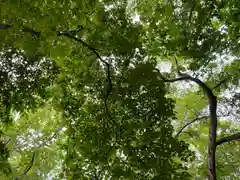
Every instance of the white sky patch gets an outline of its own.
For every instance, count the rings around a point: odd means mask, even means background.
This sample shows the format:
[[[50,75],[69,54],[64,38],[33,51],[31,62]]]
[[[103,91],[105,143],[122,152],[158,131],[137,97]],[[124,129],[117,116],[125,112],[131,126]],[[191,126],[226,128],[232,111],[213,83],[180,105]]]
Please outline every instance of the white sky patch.
[[[13,120],[16,121],[20,119],[20,113],[16,111],[14,111],[13,114]]]
[[[114,4],[109,4],[111,5],[104,5],[104,7],[106,11],[110,11],[114,8]]]
[[[132,17],[133,23],[139,23],[140,21],[140,15],[138,14],[136,14]]]
[[[68,129],[65,127],[64,127],[60,130],[63,132],[64,132]]]
[[[218,30],[222,33],[220,34],[226,34],[227,33],[227,29],[228,29],[226,25],[222,25]]]
[[[157,70],[158,68],[160,72],[165,72],[170,73],[171,72],[172,64],[170,61],[162,61],[158,63],[157,66]]]

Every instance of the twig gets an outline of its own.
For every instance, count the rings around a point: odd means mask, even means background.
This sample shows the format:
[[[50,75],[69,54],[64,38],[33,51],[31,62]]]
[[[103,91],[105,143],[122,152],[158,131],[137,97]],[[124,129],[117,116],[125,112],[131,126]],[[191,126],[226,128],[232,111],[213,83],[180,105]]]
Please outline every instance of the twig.
[[[60,32],[59,31],[58,36],[64,36],[74,40],[81,43],[82,45],[86,47],[94,53],[98,58],[98,59],[106,65],[110,64],[109,63],[102,59],[100,55],[97,51],[98,50],[88,44],[82,40],[74,36],[69,32]]]
[[[12,140],[10,137],[7,142],[4,144],[4,148],[3,149],[7,148],[8,145]]]
[[[0,29],[5,30],[13,27],[13,25],[7,24],[0,24]]]
[[[24,175],[25,175],[29,172],[33,165],[35,156],[35,152],[33,152],[33,153],[30,164],[29,165],[24,171]]]
[[[83,26],[80,26],[80,24],[76,30],[65,31],[63,32],[57,32],[57,35],[60,36],[64,36],[75,40],[76,41],[81,43],[81,44],[89,49],[94,52],[94,53],[100,60],[101,61],[105,64],[109,64],[107,62],[103,60],[95,48],[92,47],[88,44],[82,40],[74,36],[74,34],[78,32],[83,29]],[[34,30],[34,29],[27,27],[23,27],[22,31],[24,32],[28,32],[35,36],[40,37],[41,33]],[[0,29],[5,30],[12,28],[13,28],[13,25],[9,24],[0,24]]]
[[[27,27],[23,27],[22,31],[25,32],[31,33],[33,35],[37,37],[40,37],[40,32],[38,32],[34,30],[31,28]],[[7,30],[8,29],[13,28],[13,25],[9,24],[0,24],[0,29],[3,30]]]
[[[74,35],[79,32],[83,29],[83,26],[79,25],[78,25],[77,29],[73,30],[69,30],[68,32]]]
[[[197,117],[183,126],[178,132],[178,133],[174,136],[177,137],[182,133],[185,128],[197,121],[203,119],[207,118],[207,116],[204,116],[199,118]]]
[[[229,142],[236,140],[240,140],[240,132],[226,137],[221,138],[216,142],[216,146],[220,145],[224,143]]]
[[[188,134],[190,137],[195,138],[193,134],[191,132],[185,131],[181,133],[183,133]]]
[[[223,84],[223,83],[227,81],[227,79],[225,79],[223,80],[211,89],[213,90],[217,88]]]

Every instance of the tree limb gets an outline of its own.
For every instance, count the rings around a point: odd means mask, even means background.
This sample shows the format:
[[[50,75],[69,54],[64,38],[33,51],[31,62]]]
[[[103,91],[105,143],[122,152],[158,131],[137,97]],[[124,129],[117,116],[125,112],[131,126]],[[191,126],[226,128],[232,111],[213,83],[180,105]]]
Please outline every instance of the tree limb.
[[[33,152],[32,156],[31,161],[27,168],[24,170],[23,175],[27,175],[27,174],[30,170],[32,167],[34,163],[35,156],[35,152]],[[15,180],[20,180],[20,177],[16,177]]]
[[[106,99],[104,103],[105,107],[105,109],[107,109],[106,106],[106,101],[112,89],[112,84],[110,72],[110,65],[107,61],[103,60],[103,59],[97,51],[97,49],[88,44],[84,41],[80,39],[75,36],[76,33],[83,29],[83,26],[77,26],[79,27],[75,30],[66,31],[62,32],[57,32],[57,35],[60,36],[64,36],[68,38],[72,39],[80,43],[84,46],[86,47],[93,52],[100,61],[105,64],[106,68],[107,79],[108,85],[106,92]],[[32,29],[27,27],[23,27],[23,32],[28,32],[35,36],[39,37],[41,34],[41,33],[36,31]],[[5,30],[13,27],[13,25],[7,24],[0,24],[0,29],[1,29]],[[105,110],[107,111],[109,110]]]
[[[10,137],[8,140],[4,145],[3,149],[6,149],[7,148],[9,144],[12,140]]]
[[[216,146],[220,145],[224,143],[229,142],[236,140],[240,140],[240,132],[238,133],[228,136],[221,138],[216,142]]]
[[[81,43],[82,45],[86,47],[93,52],[102,63],[104,63],[104,64],[106,68],[107,83],[108,83],[106,90],[106,94],[104,98],[104,106],[105,112],[108,118],[115,124],[117,123],[115,121],[110,115],[109,109],[107,104],[108,98],[109,95],[112,90],[112,84],[110,68],[110,63],[106,62],[108,61],[103,60],[99,53],[98,54],[97,49],[91,46],[82,40],[76,37],[70,32],[60,32],[59,31],[58,36],[64,36],[74,40]]]
[[[178,63],[176,58],[175,58],[177,69],[178,74],[180,77],[181,78],[171,79],[169,80],[164,78],[160,72],[160,75],[164,82],[174,82],[184,80],[189,80],[198,84],[200,88],[202,88],[208,99],[209,108],[210,116],[210,125],[209,132],[208,151],[208,179],[211,180],[216,180],[216,159],[215,154],[216,150],[216,146],[217,126],[217,111],[216,113],[217,107],[217,98],[213,93],[211,89],[204,83],[199,79],[197,78],[195,78],[187,74],[184,74],[180,72]]]
[[[92,47],[88,44],[82,40],[74,36],[74,34],[78,32],[82,29],[84,28],[81,26],[77,26],[79,27],[75,30],[66,31],[62,32],[57,32],[57,35],[60,36],[64,36],[72,39],[76,41],[81,43],[84,46],[91,50],[100,60],[101,61],[105,64],[109,64],[107,62],[103,60],[95,48]],[[38,32],[31,28],[24,26],[26,27],[23,27],[22,31],[25,32],[31,33],[33,35],[37,37],[40,37],[41,33],[42,32]],[[9,24],[0,24],[0,29],[2,30],[6,30],[14,27],[13,25]]]
[[[69,32],[68,31],[66,32],[58,32],[57,35],[60,36],[64,36],[74,40],[81,43],[82,45],[86,47],[90,50],[96,55],[98,59],[106,65],[110,64],[109,63],[103,60],[100,55],[97,51],[98,50],[88,44],[82,40],[74,36]]]
[[[34,30],[31,28],[24,26],[26,27],[23,27],[22,31],[25,32],[31,33],[33,35],[37,37],[40,37],[41,34],[39,34],[41,33]],[[0,29],[2,30],[6,30],[14,27],[12,26],[14,25],[8,24],[0,24]]]
[[[197,117],[183,126],[178,132],[175,136],[176,137],[177,137],[182,133],[185,128],[197,121],[203,119],[207,118],[207,116],[202,116],[204,117],[198,117],[200,118]]]

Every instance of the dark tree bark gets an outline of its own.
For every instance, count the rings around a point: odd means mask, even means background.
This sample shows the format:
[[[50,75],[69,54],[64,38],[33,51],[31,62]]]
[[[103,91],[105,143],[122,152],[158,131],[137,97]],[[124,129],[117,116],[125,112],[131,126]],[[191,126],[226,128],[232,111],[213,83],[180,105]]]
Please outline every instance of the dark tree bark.
[[[226,137],[221,138],[216,142],[216,146],[220,145],[224,143],[229,142],[236,140],[240,140],[240,132]]]
[[[187,74],[184,74],[180,72],[177,60],[175,58],[177,67],[179,78],[173,79],[166,79],[159,73],[164,82],[175,82],[184,80],[186,81],[190,81],[194,82],[199,85],[200,89],[201,87],[208,99],[209,108],[209,112],[210,116],[209,115],[210,123],[209,132],[208,151],[208,179],[211,180],[215,180],[217,179],[216,174],[216,158],[215,156],[216,150],[217,122],[217,98],[213,93],[211,89],[204,83],[199,79],[197,78],[195,78]]]

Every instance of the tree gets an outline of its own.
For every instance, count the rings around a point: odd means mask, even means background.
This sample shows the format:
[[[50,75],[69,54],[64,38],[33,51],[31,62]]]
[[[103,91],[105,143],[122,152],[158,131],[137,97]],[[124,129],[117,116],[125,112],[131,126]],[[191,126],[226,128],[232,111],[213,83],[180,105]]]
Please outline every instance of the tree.
[[[226,177],[232,172],[235,177],[239,171],[238,163],[235,158],[238,150],[229,149],[231,144],[238,145],[239,128],[234,120],[237,116],[239,98],[237,91],[229,94],[230,98],[224,98],[222,93],[239,87],[238,33],[239,25],[236,17],[239,5],[238,1],[171,1],[84,1],[80,2],[72,1],[31,1],[25,0],[20,2],[10,1],[2,2],[0,6],[1,13],[0,34],[2,76],[1,104],[2,120],[2,131],[5,139],[8,135],[11,140],[10,146],[3,146],[11,151],[10,156],[2,152],[3,162],[8,163],[14,178],[43,178],[50,177],[73,179],[181,179],[206,178],[206,159],[208,163],[208,178],[212,180]],[[56,150],[60,164],[53,158],[49,166],[42,167],[42,159],[37,155],[39,151],[47,153],[49,148]],[[15,150],[19,152],[24,164],[28,164],[27,168],[13,168],[21,162],[16,160]],[[233,165],[231,169],[226,169],[226,160],[220,153],[228,151],[232,160],[228,163]],[[164,60],[170,62],[172,66],[170,72],[164,73],[156,67],[165,66]],[[56,124],[56,117],[43,118],[40,113],[56,113],[60,124]],[[233,110],[222,115],[223,105]],[[22,148],[27,141],[32,141],[32,147]],[[191,85],[184,93],[181,88],[187,85]],[[180,81],[184,81],[181,86],[174,84]],[[31,140],[29,133],[38,138]],[[46,132],[40,137],[36,136],[42,131]],[[198,174],[194,168],[201,167]],[[45,122],[52,128],[44,127]],[[53,119],[53,127],[48,119]],[[61,126],[67,128],[63,133]],[[13,122],[17,115],[21,117]],[[205,151],[208,146],[208,157]],[[211,130],[207,136],[207,128]],[[227,120],[231,114],[231,121]],[[222,57],[226,58],[221,63]],[[8,134],[14,134],[13,138]],[[200,166],[199,161],[204,162]],[[182,121],[186,118],[187,123]]]

